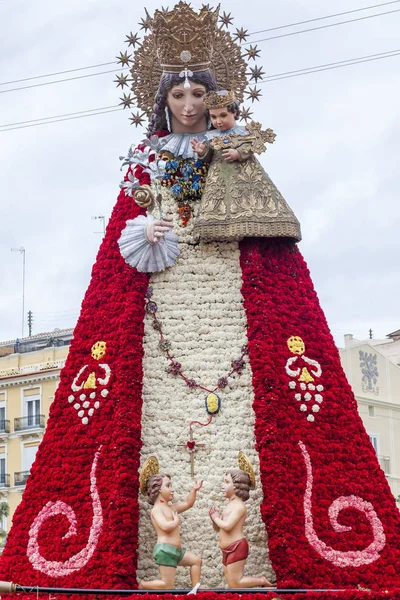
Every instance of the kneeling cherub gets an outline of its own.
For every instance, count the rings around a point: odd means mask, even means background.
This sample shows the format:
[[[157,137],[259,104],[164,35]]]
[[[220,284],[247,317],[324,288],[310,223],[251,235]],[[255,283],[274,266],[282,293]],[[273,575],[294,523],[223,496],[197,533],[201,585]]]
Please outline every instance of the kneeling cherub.
[[[203,481],[196,481],[192,489],[184,501],[172,503],[174,492],[170,475],[158,473],[158,459],[153,456],[146,460],[143,466],[140,478],[140,485],[142,493],[147,493],[149,503],[153,506],[151,513],[151,520],[157,535],[157,542],[153,552],[153,556],[160,570],[160,579],[148,581],[142,580],[139,584],[139,589],[172,589],[175,582],[177,565],[190,567],[190,575],[194,594],[200,586],[201,558],[190,552],[185,551],[181,546],[179,514],[191,508],[195,503],[197,492],[202,486]]]
[[[247,513],[245,503],[249,498],[249,488],[255,486],[254,472],[246,456],[242,451],[239,455],[239,466],[246,465],[246,471],[241,469],[233,469],[225,474],[222,486],[222,492],[228,503],[225,507],[221,516],[215,507],[211,506],[209,513],[215,531],[219,533],[219,544],[222,551],[222,556],[225,578],[229,588],[239,588],[268,587],[272,585],[265,576],[256,577],[244,576],[244,570],[249,551],[248,543],[243,534],[243,529]]]

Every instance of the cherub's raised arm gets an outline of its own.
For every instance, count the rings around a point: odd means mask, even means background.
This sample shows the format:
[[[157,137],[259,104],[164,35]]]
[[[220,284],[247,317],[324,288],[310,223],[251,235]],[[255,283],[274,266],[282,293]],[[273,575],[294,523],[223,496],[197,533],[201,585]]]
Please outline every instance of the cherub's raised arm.
[[[195,481],[192,489],[186,498],[185,501],[179,502],[173,505],[173,509],[178,513],[183,512],[191,508],[194,504],[196,499],[197,491],[202,487],[203,481]]]

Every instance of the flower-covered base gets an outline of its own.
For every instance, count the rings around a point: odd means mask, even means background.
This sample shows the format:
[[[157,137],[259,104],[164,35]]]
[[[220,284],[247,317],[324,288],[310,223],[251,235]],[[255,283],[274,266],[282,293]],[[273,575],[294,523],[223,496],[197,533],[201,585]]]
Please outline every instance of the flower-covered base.
[[[232,593],[227,589],[224,593],[209,591],[199,591],[197,597],[203,600],[318,600],[398,600],[400,597],[400,589],[383,588],[378,590],[361,589],[353,589],[325,591],[312,591],[292,593],[274,591],[268,592],[260,592],[256,590],[250,593]],[[186,596],[182,594],[176,595],[169,593],[164,593],[143,594],[134,594],[127,596],[102,596],[102,598],[116,600],[122,600],[128,598],[146,600],[178,600]],[[83,595],[56,595],[57,600],[85,600],[95,596]],[[42,598],[47,598],[47,594],[39,594],[39,596],[35,593],[26,594],[18,594],[19,600],[36,600]],[[2,595],[2,600],[12,600],[16,596],[6,595]]]

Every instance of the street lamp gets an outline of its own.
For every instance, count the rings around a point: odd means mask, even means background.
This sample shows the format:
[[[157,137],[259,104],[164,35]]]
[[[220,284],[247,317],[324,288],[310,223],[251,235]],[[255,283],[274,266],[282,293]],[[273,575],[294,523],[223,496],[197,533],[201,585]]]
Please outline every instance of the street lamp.
[[[18,252],[22,255],[23,259],[23,270],[22,289],[22,339],[24,336],[24,313],[25,307],[24,309],[25,303],[25,250],[22,246],[19,248],[11,248],[12,253],[13,252]]]

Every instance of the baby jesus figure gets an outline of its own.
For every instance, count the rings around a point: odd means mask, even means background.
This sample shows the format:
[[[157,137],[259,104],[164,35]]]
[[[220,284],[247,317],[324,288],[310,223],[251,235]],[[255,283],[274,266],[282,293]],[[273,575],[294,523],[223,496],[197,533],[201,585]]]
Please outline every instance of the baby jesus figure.
[[[243,534],[243,527],[248,513],[244,502],[248,500],[251,481],[249,473],[240,469],[235,469],[225,474],[222,486],[222,492],[228,503],[225,507],[221,517],[214,505],[210,508],[209,513],[214,530],[219,533],[219,544],[222,551],[222,559],[225,578],[229,588],[239,588],[268,587],[272,585],[265,576],[256,577],[244,576],[244,570],[249,551],[248,543]]]
[[[201,199],[198,216],[195,223],[194,231],[203,241],[220,240],[237,240],[247,237],[286,237],[299,241],[301,238],[299,222],[290,208],[263,168],[254,154],[266,151],[266,142],[272,143],[276,136],[270,128],[262,132],[260,124],[251,122],[245,127],[236,124],[241,111],[232,91],[209,92],[205,97],[205,105],[209,112],[211,123],[215,128],[205,134],[206,140],[192,139],[192,148],[204,162],[210,162],[205,188]]]

